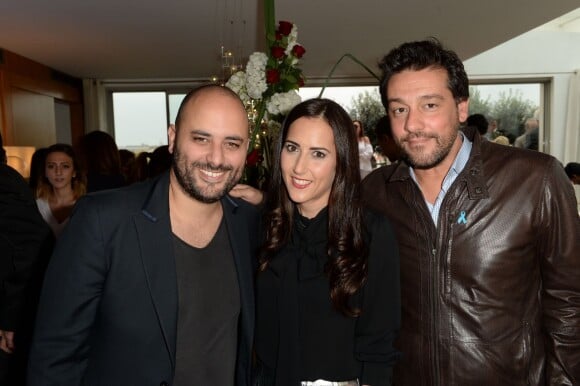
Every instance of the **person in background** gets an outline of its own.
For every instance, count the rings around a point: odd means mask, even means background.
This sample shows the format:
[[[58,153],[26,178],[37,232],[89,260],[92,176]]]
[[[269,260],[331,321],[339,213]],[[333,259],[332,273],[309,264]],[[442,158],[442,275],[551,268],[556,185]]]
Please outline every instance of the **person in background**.
[[[399,327],[400,310],[399,295],[399,262],[396,244],[389,223],[384,217],[363,209],[359,196],[358,139],[348,115],[336,102],[325,99],[310,99],[296,106],[288,115],[283,125],[276,150],[271,185],[266,198],[264,222],[265,242],[262,249],[256,287],[256,332],[255,349],[258,360],[257,384],[283,386],[330,384],[389,386],[392,368],[399,355],[392,345]],[[254,190],[246,186],[245,191]]]
[[[32,333],[38,295],[43,272],[52,248],[54,240],[49,227],[43,220],[35,204],[32,192],[22,176],[15,170],[7,165],[1,135],[0,137],[0,385],[13,386],[24,386],[29,347]]]
[[[397,347],[403,354],[394,371],[394,383],[399,386],[460,385],[531,386],[580,384],[580,226],[574,192],[559,162],[549,155],[483,141],[474,128],[461,126],[468,116],[469,82],[463,64],[455,52],[446,49],[435,39],[401,44],[382,59],[381,98],[391,121],[393,136],[405,153],[404,162],[374,170],[362,183],[363,201],[390,219],[395,229],[401,257],[402,327]]]
[[[498,136],[492,140],[492,142],[506,146],[510,146],[510,144],[509,140],[506,136],[500,135]]]
[[[576,185],[580,185],[580,163],[571,162],[567,164],[566,165],[564,169],[566,174],[572,183],[572,184]]]
[[[37,148],[31,157],[30,166],[30,173],[28,181],[29,186],[34,195],[36,195],[36,193],[40,179],[43,178],[45,170],[45,163],[47,148]]]
[[[103,190],[118,188],[125,185],[125,181],[121,172],[120,155],[116,144],[112,136],[105,132],[101,131],[93,131],[84,135],[81,139],[77,153],[81,164],[81,168],[86,171],[87,181],[87,193]]]
[[[496,119],[492,117],[489,117],[488,121],[489,123],[486,135],[485,134],[486,139],[491,140],[497,136],[499,134],[503,133],[503,130],[500,129],[499,124],[500,122]]]
[[[580,163],[573,162],[569,162],[564,168],[564,170],[569,179],[573,186],[576,185],[580,185]],[[575,190],[577,193],[577,198],[579,197],[578,194],[580,192],[580,188],[579,186],[575,186]],[[578,206],[578,213],[580,217],[580,203]]]
[[[356,120],[352,122],[354,126],[357,136],[358,141],[359,161],[361,178],[363,178],[369,173],[373,170],[371,159],[372,159],[374,151],[371,143],[367,135],[365,135],[363,126],[361,121]]]
[[[43,176],[39,180],[36,192],[36,202],[39,210],[43,218],[51,228],[57,239],[67,223],[73,208],[76,202],[86,191],[86,185],[84,175],[80,169],[72,147],[67,144],[54,144],[47,148],[45,155],[45,167]]]
[[[381,167],[386,165],[389,163],[388,159],[383,153],[381,147],[377,145],[374,150],[373,157],[374,161],[373,166],[375,168]]]
[[[254,323],[253,264],[257,246],[258,212],[256,208],[226,195],[241,177],[249,143],[249,130],[246,110],[238,96],[228,88],[212,85],[198,88],[187,94],[178,110],[176,123],[168,128],[169,149],[174,158],[171,170],[146,182],[82,197],[58,242],[45,276],[28,371],[28,386],[133,385],[187,386],[194,385],[249,386]]]
[[[466,124],[469,126],[475,127],[483,140],[488,140],[487,134],[489,127],[489,123],[485,116],[477,113],[478,114],[473,114],[467,117]]]
[[[131,151],[126,149],[120,149],[119,152],[121,171],[123,177],[126,185],[130,185],[138,181],[138,176],[137,169],[136,158],[135,154]]]
[[[168,145],[163,145],[156,148],[151,152],[143,152],[138,155],[136,161],[139,180],[141,181],[153,178],[163,173],[171,168],[172,160],[172,156],[168,149]]]
[[[148,165],[151,154],[150,152],[143,151],[138,154],[135,159],[137,181],[146,181],[149,177],[149,172]]]
[[[524,126],[524,133],[515,139],[514,143],[514,147],[527,149],[534,150],[538,150],[539,121],[537,118],[532,118],[525,119]]]
[[[152,153],[151,151],[148,167],[148,174],[149,178],[153,178],[163,173],[171,168],[171,162],[172,158],[167,145],[157,147]]]
[[[392,136],[392,132],[389,117],[385,116],[380,118],[376,125],[375,131],[378,144],[379,144],[382,154],[386,156],[389,160],[389,164],[396,162],[402,158],[402,152]]]

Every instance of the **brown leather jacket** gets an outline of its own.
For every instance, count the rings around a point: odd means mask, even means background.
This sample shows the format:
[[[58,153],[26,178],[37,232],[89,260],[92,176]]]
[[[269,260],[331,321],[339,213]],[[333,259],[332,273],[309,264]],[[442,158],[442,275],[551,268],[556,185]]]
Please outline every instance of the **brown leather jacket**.
[[[394,385],[431,385],[451,386],[496,385],[580,385],[580,223],[573,189],[557,159],[544,154],[481,141],[475,131],[468,128],[463,132],[474,143],[469,161],[444,197],[436,229],[433,223],[421,192],[410,176],[408,166],[402,163],[384,167],[370,174],[363,182],[363,198],[369,206],[387,215],[394,225],[400,249],[402,304],[402,326],[398,347],[404,355],[395,370]]]

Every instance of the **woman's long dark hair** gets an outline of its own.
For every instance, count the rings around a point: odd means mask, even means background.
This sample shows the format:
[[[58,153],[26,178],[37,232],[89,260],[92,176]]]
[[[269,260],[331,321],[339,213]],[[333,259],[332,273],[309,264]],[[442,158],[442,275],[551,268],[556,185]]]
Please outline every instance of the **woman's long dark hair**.
[[[93,131],[84,135],[80,141],[80,151],[78,152],[82,166],[89,176],[97,174],[109,176],[121,175],[121,166],[118,148],[115,141],[111,135],[102,131]]]
[[[327,247],[329,259],[324,269],[329,279],[331,300],[335,309],[347,316],[357,316],[361,310],[353,308],[349,301],[350,297],[360,289],[366,281],[368,252],[363,239],[362,210],[359,191],[360,179],[358,142],[352,121],[346,111],[339,104],[327,99],[311,99],[301,103],[292,109],[284,121],[275,149],[271,183],[266,204],[265,220],[266,236],[260,257],[260,271],[265,270],[271,258],[289,241],[292,230],[294,205],[289,196],[283,181],[280,161],[283,144],[287,137],[290,126],[299,118],[306,117],[324,119],[332,129],[336,148],[336,171],[330,194],[328,206],[328,242]]]

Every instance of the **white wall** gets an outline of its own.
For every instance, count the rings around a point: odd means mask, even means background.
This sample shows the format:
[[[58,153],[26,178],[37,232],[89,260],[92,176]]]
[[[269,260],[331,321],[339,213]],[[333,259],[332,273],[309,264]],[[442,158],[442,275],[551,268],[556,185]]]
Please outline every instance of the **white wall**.
[[[71,123],[71,119],[70,106],[68,103],[55,100],[54,106],[55,110],[56,139],[56,142],[59,143],[72,144],[71,131],[72,130]]]
[[[466,71],[471,79],[491,79],[550,78],[552,86],[550,98],[550,137],[545,139],[549,146],[549,153],[562,161],[564,153],[564,130],[566,115],[569,82],[573,73],[580,68],[580,33],[548,30],[539,28],[515,38],[494,48],[465,61]]]

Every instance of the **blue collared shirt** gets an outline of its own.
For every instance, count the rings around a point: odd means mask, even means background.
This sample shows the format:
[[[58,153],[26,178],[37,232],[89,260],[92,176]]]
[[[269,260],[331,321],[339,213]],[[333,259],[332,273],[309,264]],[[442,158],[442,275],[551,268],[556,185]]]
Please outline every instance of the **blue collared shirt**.
[[[472,143],[460,130],[458,135],[461,135],[463,141],[460,149],[455,159],[443,181],[441,189],[434,203],[432,204],[425,200],[425,202],[430,212],[433,221],[436,227],[437,227],[439,213],[442,202],[448,190],[466,165],[472,149]],[[410,175],[420,189],[420,187],[417,181],[416,176],[412,167],[409,167]]]

